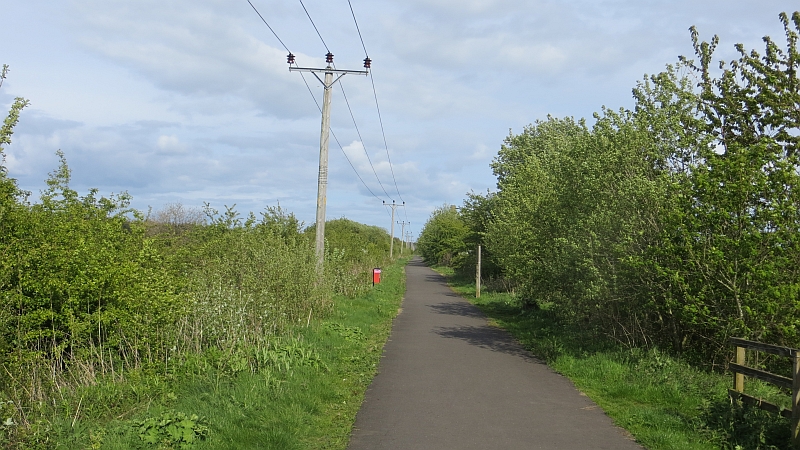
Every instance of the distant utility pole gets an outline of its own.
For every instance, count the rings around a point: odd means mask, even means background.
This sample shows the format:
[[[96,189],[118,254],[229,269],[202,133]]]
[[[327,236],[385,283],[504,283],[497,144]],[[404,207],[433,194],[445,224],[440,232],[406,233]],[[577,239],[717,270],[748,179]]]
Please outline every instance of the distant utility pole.
[[[340,78],[347,74],[367,75],[372,61],[367,57],[364,62],[365,71],[343,70],[337,70],[332,68],[334,54],[327,52],[326,57],[327,68],[322,69],[314,68],[292,67],[295,62],[295,55],[289,53],[286,60],[290,65],[289,71],[310,72],[324,85],[320,147],[317,204],[316,215],[316,254],[318,271],[323,268],[324,258],[324,237],[326,206],[326,197],[328,178],[328,156],[330,121],[330,111],[332,87]],[[324,73],[324,81],[318,74]]]
[[[396,204],[394,199],[391,204],[392,211],[391,216],[391,224],[390,247],[390,259],[393,258],[394,233],[394,229],[395,219],[394,221],[395,211],[396,207],[401,205]],[[384,201],[384,205],[389,204]],[[405,202],[401,203],[404,207]]]
[[[410,224],[410,222],[403,221],[401,222],[399,221],[396,223],[401,224],[401,256],[405,247],[405,239],[406,241],[405,232],[405,226],[406,224]]]

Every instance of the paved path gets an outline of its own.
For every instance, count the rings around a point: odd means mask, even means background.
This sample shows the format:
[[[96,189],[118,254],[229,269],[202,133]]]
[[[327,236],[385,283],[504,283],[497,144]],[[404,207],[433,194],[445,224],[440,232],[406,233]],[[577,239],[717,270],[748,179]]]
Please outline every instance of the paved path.
[[[351,435],[350,450],[544,449],[589,449],[642,450],[639,446],[623,434],[597,405],[575,389],[570,381],[552,371],[520,346],[504,331],[488,325],[480,310],[452,292],[443,278],[416,259],[407,266],[407,289],[402,312],[396,319],[376,376],[368,390]]]

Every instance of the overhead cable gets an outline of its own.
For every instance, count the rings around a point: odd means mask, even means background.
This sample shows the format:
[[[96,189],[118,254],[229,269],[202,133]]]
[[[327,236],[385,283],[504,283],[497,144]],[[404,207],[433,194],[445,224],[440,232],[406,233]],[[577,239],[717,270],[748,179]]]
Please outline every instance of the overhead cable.
[[[349,158],[332,129],[330,131],[340,149],[356,175],[371,195],[377,199],[383,201],[380,197],[375,194],[364,181]],[[280,38],[274,30],[253,4],[250,0],[246,0],[252,8],[271,32],[284,48],[287,52],[291,54],[291,52],[286,45]],[[308,83],[303,74],[301,72],[301,76],[313,100],[317,107],[321,113],[321,108]],[[316,24],[315,26],[309,14],[309,18],[316,29]],[[324,41],[320,34],[320,38],[327,49]],[[304,11],[306,7],[303,5]],[[306,9],[306,13],[308,16],[308,12]],[[317,30],[318,36],[320,32]]]
[[[342,145],[333,131],[330,127],[329,130],[334,139],[351,167],[361,182],[370,193],[374,197],[379,200],[384,201],[374,193],[368,186],[360,175],[345,151],[344,150]],[[316,98],[307,81],[301,72],[301,76],[315,104],[320,112],[321,114],[322,110]]]
[[[351,116],[356,131],[360,141],[362,143],[362,147],[374,174],[381,188],[387,197],[391,200],[391,195],[389,195],[379,178],[375,168],[367,151],[366,146],[362,137],[352,110],[346,95],[343,85],[340,80],[339,84],[343,94],[344,99]]]
[[[399,198],[404,202],[399,190],[389,154],[388,145],[386,138],[384,126],[380,109],[372,71],[370,71],[369,74],[374,96],[382,134],[386,152],[394,184]],[[354,11],[351,1],[348,0],[348,4],[350,8],[353,19],[366,56],[368,59],[368,54]]]
[[[343,87],[340,81],[340,86],[344,95],[345,100],[358,135],[361,140],[362,145],[369,161],[371,167],[381,188],[387,196],[391,199],[391,195],[388,194],[379,178],[369,155],[366,151],[363,139],[357,126],[356,121]],[[320,40],[330,55],[330,51],[313,19],[304,4],[302,0],[299,1],[316,32]],[[393,179],[394,181],[394,174],[391,161],[388,157],[388,146],[386,150]],[[394,182],[398,195],[398,196],[402,202],[402,198],[397,187],[396,179]],[[366,50],[362,38],[362,47]],[[374,93],[374,79],[372,82]],[[382,120],[381,121],[382,134],[383,130]],[[384,132],[384,134],[384,144],[386,141]],[[380,112],[378,109],[379,118],[380,120]],[[351,11],[352,14],[352,5],[350,5]],[[355,16],[353,12],[354,21],[355,20]],[[376,97],[376,105],[377,103],[377,95]],[[359,32],[359,36],[361,36],[360,31]],[[356,27],[358,27],[356,21]]]
[[[272,33],[285,49],[287,52],[291,53],[287,46],[284,43],[277,34],[267,22],[264,18],[252,3],[250,0],[247,0],[250,5],[256,13],[261,19],[265,25],[269,28]]]
[[[365,56],[369,57],[368,56],[368,53],[366,49],[362,35],[360,31],[351,2],[348,0],[348,4],[350,8],[353,19],[363,48],[365,52]]]
[[[310,15],[302,0],[299,0],[301,5],[303,8],[312,25],[317,33],[320,39],[328,52],[329,53],[331,52],[321,35],[318,29]]]

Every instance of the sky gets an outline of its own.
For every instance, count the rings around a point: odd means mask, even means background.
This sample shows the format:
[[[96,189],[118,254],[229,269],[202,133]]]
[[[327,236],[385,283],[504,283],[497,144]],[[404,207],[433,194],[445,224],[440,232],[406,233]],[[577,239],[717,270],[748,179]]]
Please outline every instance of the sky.
[[[135,209],[156,211],[172,202],[199,209],[206,202],[218,210],[234,205],[242,215],[279,204],[310,226],[315,220],[321,115],[313,97],[321,103],[323,87],[313,76],[288,71],[285,44],[303,67],[324,67],[327,48],[334,54],[337,69],[361,70],[366,50],[372,61],[371,77],[346,74],[333,89],[327,219],[346,218],[389,229],[392,219],[384,202],[401,204],[394,221],[411,222],[405,227],[416,237],[433,209],[446,203],[460,205],[469,191],[482,192],[496,187],[490,164],[506,137],[547,116],[590,117],[602,108],[633,108],[631,89],[647,74],[658,73],[682,55],[693,55],[688,28],[695,24],[704,40],[720,36],[719,58],[732,60],[736,43],[763,50],[762,36],[783,37],[778,14],[800,9],[796,1],[682,0],[350,0],[250,0],[282,41],[274,35],[245,0],[0,0],[0,64],[10,65],[9,77],[0,89],[0,109],[7,112],[15,96],[31,100],[5,152],[5,166],[21,187],[37,195],[58,163],[56,152],[62,150],[72,171],[72,187],[82,193],[96,187],[103,195],[128,191]],[[349,6],[357,18],[363,46]]]

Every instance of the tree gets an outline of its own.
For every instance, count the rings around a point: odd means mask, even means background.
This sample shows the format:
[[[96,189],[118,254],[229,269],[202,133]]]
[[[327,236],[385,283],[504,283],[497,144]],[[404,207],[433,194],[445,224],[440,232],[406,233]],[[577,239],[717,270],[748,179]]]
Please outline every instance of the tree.
[[[467,250],[465,240],[469,233],[469,230],[460,217],[455,205],[446,204],[433,211],[421,231],[417,243],[417,247],[426,262],[434,264],[450,265],[454,256]]]
[[[27,193],[19,189],[16,180],[9,177],[5,162],[4,146],[9,145],[15,127],[19,120],[20,113],[29,103],[26,99],[18,97],[13,102],[9,112],[0,128],[0,293],[13,283],[14,273],[13,262],[10,256],[10,248],[16,240],[25,210],[24,203]],[[10,344],[10,340],[3,336],[3,330],[7,329],[13,318],[13,315],[8,305],[0,304],[0,365],[2,365]],[[0,75],[0,88],[8,74],[8,65],[3,65]],[[4,385],[0,383],[0,390]]]
[[[681,309],[682,321],[691,326],[687,337],[695,348],[705,347],[704,354],[720,354],[730,334],[786,345],[798,345],[797,325],[800,296],[800,158],[798,152],[800,117],[800,84],[797,73],[800,56],[797,50],[800,14],[795,12],[791,19],[784,13],[779,16],[785,30],[786,44],[782,49],[769,37],[764,38],[766,52],[748,51],[740,44],[735,45],[740,57],[728,63],[720,61],[718,75],[712,68],[713,53],[719,41],[715,35],[710,42],[700,42],[696,28],[692,27],[691,34],[697,62],[684,58],[680,61],[698,77],[698,117],[703,123],[698,131],[708,139],[708,145],[699,146],[687,174],[685,188],[679,200],[683,212],[670,220],[668,246],[679,259],[659,266],[678,286],[673,304]]]
[[[0,153],[3,153],[4,148],[3,146],[11,143],[11,138],[14,129],[18,123],[20,114],[23,109],[29,105],[29,101],[21,97],[17,97],[12,104],[11,108],[0,129]],[[9,71],[9,66],[4,64],[0,73],[0,87],[1,87],[6,78]],[[5,169],[4,165],[0,164],[0,170],[5,176]]]

